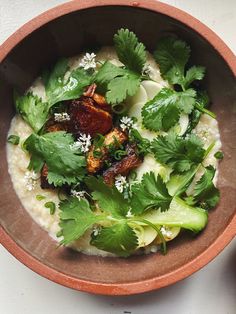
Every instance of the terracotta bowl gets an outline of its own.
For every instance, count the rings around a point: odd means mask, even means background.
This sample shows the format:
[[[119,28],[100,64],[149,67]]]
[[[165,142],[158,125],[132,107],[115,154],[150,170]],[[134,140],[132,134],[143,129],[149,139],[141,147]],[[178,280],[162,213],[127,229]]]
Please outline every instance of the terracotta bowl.
[[[236,102],[236,58],[223,42],[210,30],[194,18],[185,13],[170,6],[151,0],[134,2],[125,0],[120,1],[104,0],[99,1],[87,0],[70,2],[48,11],[26,24],[8,39],[0,48],[0,153],[0,220],[1,224],[0,235],[2,244],[19,260],[33,270],[53,281],[72,288],[98,294],[123,295],[134,294],[164,287],[184,278],[198,270],[211,260],[229,243],[236,233],[236,214],[235,210],[236,198],[236,144],[235,140],[236,122],[235,108]],[[154,254],[123,259],[119,258],[105,258],[80,254],[64,248],[55,249],[56,243],[31,218],[24,209],[14,191],[7,169],[5,144],[10,122],[14,114],[12,92],[14,86],[23,91],[29,86],[44,67],[49,65],[61,56],[72,56],[93,47],[112,44],[112,35],[121,27],[132,29],[145,44],[150,51],[154,49],[158,39],[165,34],[173,32],[192,46],[192,60],[194,64],[199,64],[207,67],[207,75],[204,83],[213,103],[213,110],[217,113],[225,157],[220,165],[219,182],[221,201],[218,207],[211,212],[207,228],[198,237],[183,236],[170,243],[167,255]]]

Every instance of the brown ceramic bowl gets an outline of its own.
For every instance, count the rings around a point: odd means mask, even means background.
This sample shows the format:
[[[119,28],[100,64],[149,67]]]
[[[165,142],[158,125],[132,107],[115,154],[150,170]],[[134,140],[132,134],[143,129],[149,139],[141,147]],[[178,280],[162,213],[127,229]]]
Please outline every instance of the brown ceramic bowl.
[[[50,10],[26,24],[8,39],[0,48],[0,130],[1,138],[0,158],[1,162],[0,195],[0,219],[1,223],[0,236],[2,244],[19,260],[36,272],[53,281],[72,288],[98,294],[123,295],[134,294],[160,288],[169,285],[190,275],[201,268],[216,256],[230,241],[236,233],[236,215],[235,211],[236,197],[236,145],[235,141],[236,121],[235,109],[236,101],[236,58],[223,42],[210,30],[194,18],[183,12],[165,4],[152,0],[134,2],[126,0],[117,1],[113,0],[84,0],[82,1],[73,1]],[[152,51],[157,43],[158,38],[167,33],[173,32],[191,44],[193,53],[192,57],[193,63],[207,66],[207,76],[204,82],[213,103],[213,110],[217,113],[225,156],[220,165],[219,186],[221,194],[221,201],[218,207],[211,212],[207,228],[198,237],[181,237],[169,244],[168,255],[153,254],[146,256],[137,256],[126,259],[118,258],[105,258],[80,254],[64,248],[55,249],[56,244],[30,217],[24,209],[14,191],[7,169],[5,145],[8,128],[14,113],[12,90],[14,86],[24,91],[45,66],[49,65],[61,56],[71,56],[91,47],[112,44],[112,36],[119,27],[126,27],[135,31],[140,39],[146,44],[148,49]]]

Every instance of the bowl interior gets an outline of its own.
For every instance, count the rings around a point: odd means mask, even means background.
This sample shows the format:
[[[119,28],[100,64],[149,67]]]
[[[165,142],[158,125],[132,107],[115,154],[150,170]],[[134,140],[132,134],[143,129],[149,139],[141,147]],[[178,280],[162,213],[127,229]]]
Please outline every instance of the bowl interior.
[[[0,130],[1,134],[0,145],[0,205],[0,221],[2,226],[18,245],[45,264],[68,275],[89,281],[101,283],[129,283],[157,277],[175,270],[193,259],[209,247],[228,225],[233,216],[236,200],[235,186],[236,180],[236,145],[234,136],[236,128],[236,112],[235,108],[236,94],[235,78],[224,60],[210,44],[196,32],[178,21],[164,15],[140,8],[120,6],[108,6],[88,9],[68,14],[50,22],[32,33],[27,37],[10,52],[0,65]],[[5,147],[6,137],[10,122],[14,114],[12,94],[14,86],[23,92],[32,82],[42,69],[48,66],[62,56],[72,56],[86,50],[105,45],[111,45],[113,35],[120,27],[126,27],[134,31],[151,52],[155,48],[158,39],[165,34],[174,33],[189,43],[192,49],[192,59],[194,63],[207,67],[207,75],[203,83],[210,95],[213,105],[212,109],[217,113],[225,157],[220,165],[219,184],[221,199],[219,206],[210,213],[209,223],[206,229],[199,236],[184,235],[176,239],[173,243],[169,244],[168,254],[164,256],[158,253],[145,256],[132,257],[127,259],[115,258],[104,258],[79,254],[67,249],[55,249],[56,244],[30,217],[24,209],[15,193],[8,173]]]

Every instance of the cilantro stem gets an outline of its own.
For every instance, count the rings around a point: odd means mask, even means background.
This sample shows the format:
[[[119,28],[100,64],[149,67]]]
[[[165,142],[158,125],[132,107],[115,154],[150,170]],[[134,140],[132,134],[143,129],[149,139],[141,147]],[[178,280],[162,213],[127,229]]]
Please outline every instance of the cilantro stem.
[[[211,143],[208,147],[205,152],[203,161],[204,161],[211,151],[215,145],[215,141]]]
[[[166,255],[167,251],[166,242],[159,228],[155,225],[149,221],[145,219],[141,218],[137,218],[133,217],[135,218],[130,219],[130,221],[142,222],[143,223],[150,226],[151,227],[156,231],[161,240],[162,244],[162,251],[163,255]]]
[[[208,115],[215,119],[216,119],[216,117],[215,113],[211,112],[212,111],[205,109],[207,108],[204,108],[201,106],[196,102],[195,105],[196,109],[200,110],[199,111]]]

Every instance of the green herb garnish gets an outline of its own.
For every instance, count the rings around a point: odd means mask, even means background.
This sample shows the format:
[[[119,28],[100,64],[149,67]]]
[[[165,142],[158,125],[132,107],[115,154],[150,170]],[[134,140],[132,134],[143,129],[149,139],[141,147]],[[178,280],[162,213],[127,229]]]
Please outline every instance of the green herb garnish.
[[[54,214],[56,210],[56,206],[55,203],[50,201],[51,202],[46,202],[44,205],[45,207],[50,209],[50,215],[53,215]]]
[[[48,177],[47,177],[49,184],[53,184],[55,186],[61,186],[65,184],[69,184],[70,185],[77,182],[84,176],[85,172],[85,165],[86,167],[85,157],[81,155],[77,152],[70,148],[74,141],[72,134],[67,133],[63,131],[47,133],[41,136],[35,134],[31,134],[26,140],[24,144],[25,149],[31,154],[31,159],[28,168],[36,172],[40,172],[45,162],[48,167]]]
[[[33,130],[37,133],[41,130],[48,118],[49,112],[50,107],[48,103],[42,101],[42,99],[37,96],[32,94],[33,93],[29,93],[23,96],[19,96],[15,91],[14,100],[15,98],[15,104],[17,112],[21,115],[24,120],[30,125]]]
[[[18,145],[20,141],[20,137],[16,135],[10,135],[9,137],[8,135],[7,142],[13,144],[14,145]]]
[[[184,138],[180,137],[173,133],[170,133],[166,136],[160,136],[155,139],[152,143],[152,149],[155,156],[156,160],[163,164],[165,164],[171,167],[178,172],[182,172],[186,171],[190,169],[194,166],[202,162],[204,158],[205,151],[203,147],[203,144],[199,137],[193,134],[188,137]]]
[[[153,208],[161,208],[162,212],[168,209],[172,198],[169,194],[165,184],[160,176],[155,177],[154,173],[152,171],[151,173],[147,173],[143,175],[141,182],[136,184],[132,185],[132,200],[131,198],[132,213],[137,214],[142,214],[146,210]]]
[[[224,155],[222,151],[217,151],[214,155],[215,158],[220,160],[224,158]]]
[[[146,53],[145,48],[143,44],[139,42],[135,34],[127,29],[120,29],[114,36],[114,42],[116,51],[119,59],[124,65],[124,67],[118,67],[109,62],[110,61],[105,62],[99,70],[95,77],[95,81],[98,85],[103,87],[106,91],[106,100],[110,103],[116,105],[121,102],[125,100],[128,96],[132,96],[136,93],[141,82],[142,71],[146,61]]]
[[[46,197],[43,195],[37,194],[36,197],[37,200],[40,201],[45,199]]]
[[[63,58],[57,62],[51,72],[47,71],[43,72],[43,79],[45,86],[47,98],[50,105],[51,106],[61,101],[63,101],[77,98],[81,96],[85,88],[92,83],[93,77],[89,74],[82,68],[78,68],[72,71],[69,75],[65,77],[65,76],[69,69],[68,59]]]

